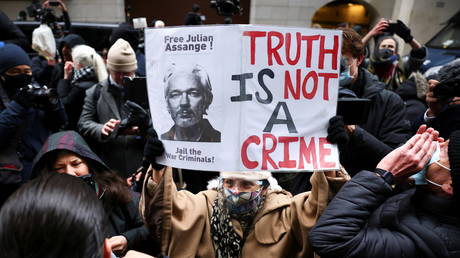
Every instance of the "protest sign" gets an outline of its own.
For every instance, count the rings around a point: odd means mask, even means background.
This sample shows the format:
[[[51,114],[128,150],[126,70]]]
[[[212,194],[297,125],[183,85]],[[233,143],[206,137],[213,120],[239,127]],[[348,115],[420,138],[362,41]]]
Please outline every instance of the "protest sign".
[[[157,161],[162,164],[180,168],[220,171],[273,170],[308,171],[337,169],[339,165],[337,147],[326,141],[328,120],[335,115],[337,101],[341,46],[341,31],[265,26],[233,25],[220,26],[176,27],[146,30],[145,37],[148,92],[153,124],[165,146],[165,155]]]

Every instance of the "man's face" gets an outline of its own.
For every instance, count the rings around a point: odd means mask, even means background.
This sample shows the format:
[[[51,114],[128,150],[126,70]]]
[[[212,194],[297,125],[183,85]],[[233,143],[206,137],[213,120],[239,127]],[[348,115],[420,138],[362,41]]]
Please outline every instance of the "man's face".
[[[174,77],[169,80],[167,94],[166,98],[169,112],[176,125],[180,127],[189,127],[198,123],[202,118],[204,111],[204,90],[193,74],[183,75],[182,74]]]
[[[135,75],[135,71],[131,72],[123,72],[113,71],[109,71],[112,78],[116,83],[118,85],[123,85],[123,81],[124,77],[133,77]]]
[[[453,194],[452,187],[451,188],[452,180],[449,169],[450,165],[448,155],[448,143],[446,142],[441,144],[440,145],[440,160],[436,163],[434,163],[428,166],[426,174],[426,179],[436,184],[443,185],[440,187],[435,185],[431,183],[427,184],[425,189],[435,194],[443,196],[447,195],[448,196]]]
[[[396,42],[392,39],[388,39],[390,38],[383,40],[380,44],[379,49],[389,49],[393,50],[394,53],[396,50]]]
[[[351,54],[343,52],[342,53],[342,57],[344,61],[345,65],[345,66],[349,67],[350,72],[350,76],[353,77],[353,82],[355,82],[358,77],[358,72],[359,64],[361,63],[362,59],[361,60],[358,58],[354,58]]]

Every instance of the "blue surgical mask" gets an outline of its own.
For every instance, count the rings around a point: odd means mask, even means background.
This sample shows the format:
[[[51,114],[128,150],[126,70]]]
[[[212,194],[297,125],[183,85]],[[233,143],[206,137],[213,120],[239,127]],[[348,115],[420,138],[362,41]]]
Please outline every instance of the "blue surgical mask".
[[[421,171],[411,176],[410,178],[414,179],[415,186],[416,185],[424,185],[428,184],[425,177],[429,165],[436,163],[440,160],[440,148],[439,143],[436,143],[436,150],[433,154],[430,160]]]
[[[340,73],[339,80],[339,86],[343,87],[347,86],[351,84],[354,78],[351,76],[350,72],[350,68],[348,67]]]

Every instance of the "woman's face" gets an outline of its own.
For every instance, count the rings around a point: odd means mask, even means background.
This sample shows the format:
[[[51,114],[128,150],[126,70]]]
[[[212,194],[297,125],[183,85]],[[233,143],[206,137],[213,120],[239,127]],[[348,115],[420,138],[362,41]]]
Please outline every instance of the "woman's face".
[[[82,176],[87,175],[89,174],[89,170],[88,165],[83,159],[76,155],[72,153],[66,152],[62,152],[57,155],[57,156],[56,160],[52,168],[53,171],[58,173],[71,175],[74,176]]]
[[[227,178],[223,180],[223,186],[228,189],[233,191],[234,193],[247,192],[253,192],[258,190],[262,187],[261,186],[258,182],[259,181],[251,181],[239,179],[231,178]]]

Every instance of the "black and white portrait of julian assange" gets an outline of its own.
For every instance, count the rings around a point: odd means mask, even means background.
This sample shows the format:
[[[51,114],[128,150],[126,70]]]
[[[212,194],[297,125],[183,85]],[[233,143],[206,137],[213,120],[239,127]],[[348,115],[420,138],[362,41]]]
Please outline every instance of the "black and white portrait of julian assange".
[[[173,64],[167,71],[164,79],[165,85],[165,98],[168,111],[175,124],[169,130],[161,135],[162,140],[190,141],[195,142],[221,142],[221,133],[213,128],[208,119],[202,117],[207,114],[207,111],[213,99],[212,89],[208,74],[201,66],[196,64],[187,66],[178,66]]]

